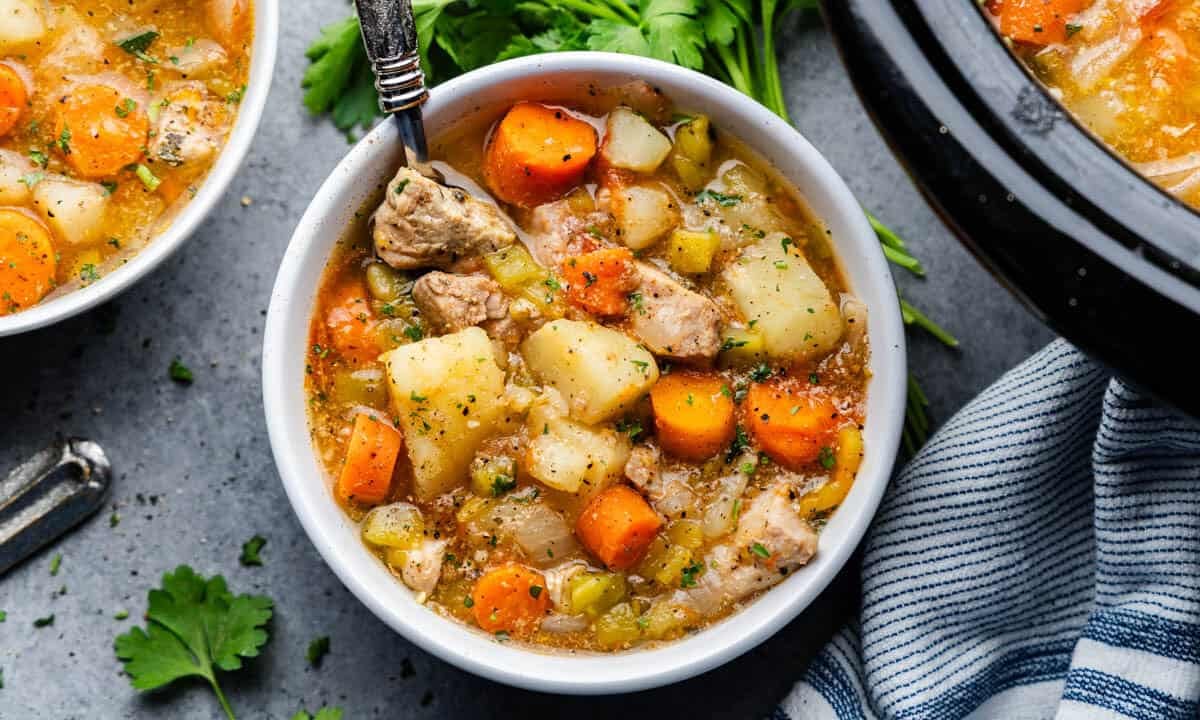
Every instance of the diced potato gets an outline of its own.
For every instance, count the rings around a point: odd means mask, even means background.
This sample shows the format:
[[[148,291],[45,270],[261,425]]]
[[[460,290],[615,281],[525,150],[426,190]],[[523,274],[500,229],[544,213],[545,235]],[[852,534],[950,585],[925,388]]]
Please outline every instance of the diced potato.
[[[618,225],[621,239],[630,249],[639,250],[649,247],[679,224],[679,210],[671,195],[660,185],[634,185],[614,190],[611,197],[611,208]]]
[[[722,343],[720,361],[723,366],[743,365],[760,362],[767,357],[765,342],[761,333],[745,328],[727,327],[722,332]]]
[[[42,3],[35,0],[0,0],[0,52],[6,51],[36,42],[46,33],[46,25],[42,13]]]
[[[47,176],[32,187],[33,208],[40,214],[57,237],[73,244],[87,244],[99,239],[109,198],[101,184],[79,181],[59,176]]]
[[[549,487],[566,492],[589,496],[606,487],[621,475],[632,448],[627,435],[608,428],[595,428],[569,419],[565,402],[556,390],[549,388],[534,404],[527,418],[527,428],[530,438],[522,467],[533,477]]]
[[[624,333],[594,323],[563,319],[548,323],[530,335],[521,345],[521,352],[530,370],[539,381],[558,390],[566,400],[572,417],[587,423],[597,423],[612,419],[629,411],[637,400],[644,396],[658,379],[659,371],[652,355]]]
[[[768,354],[774,357],[813,357],[831,351],[843,335],[843,322],[839,308],[826,286],[791,240],[781,233],[772,233],[759,242],[744,249],[741,256],[724,270],[723,277],[730,288],[735,302],[748,320],[755,322],[755,330],[762,334]]]
[[[209,29],[225,47],[231,50],[238,50],[238,41],[245,41],[245,35],[249,29],[252,17],[249,0],[207,0],[207,21]]]
[[[547,274],[546,270],[536,263],[526,248],[518,243],[485,255],[483,259],[486,268],[503,290],[510,294],[518,294],[530,283],[544,278]]]
[[[13,151],[0,149],[0,205],[24,205],[29,199],[31,192],[27,182],[21,181],[35,171],[34,165],[23,156]]]
[[[653,173],[667,156],[672,147],[670,140],[644,118],[629,108],[624,106],[614,109],[608,116],[606,133],[600,153],[611,166],[643,173]]]
[[[616,573],[598,572],[575,575],[568,581],[567,594],[571,614],[585,614],[592,618],[602,615],[615,605],[625,600],[627,592],[626,583],[624,577]]]
[[[597,642],[603,647],[610,650],[628,647],[637,642],[641,635],[641,630],[638,617],[629,603],[619,603],[612,608],[595,622],[595,633]]]
[[[666,258],[676,272],[684,274],[700,274],[708,272],[716,253],[720,247],[720,236],[714,231],[694,231],[675,229],[669,238]]]
[[[761,173],[744,163],[739,162],[730,167],[721,177],[728,191],[735,194],[748,195],[753,193],[764,194],[769,190],[766,178]]]
[[[377,507],[368,512],[361,522],[362,537],[373,545],[390,548],[411,549],[420,545],[424,538],[425,525],[421,512],[415,505],[399,502],[393,504]]]
[[[424,340],[392,350],[382,356],[388,373],[392,401],[404,432],[406,449],[412,465],[416,495],[422,499],[429,499],[460,485],[467,479],[470,464],[482,442],[503,424],[506,412],[504,371],[497,365],[492,344],[483,329],[472,327],[456,333]]]

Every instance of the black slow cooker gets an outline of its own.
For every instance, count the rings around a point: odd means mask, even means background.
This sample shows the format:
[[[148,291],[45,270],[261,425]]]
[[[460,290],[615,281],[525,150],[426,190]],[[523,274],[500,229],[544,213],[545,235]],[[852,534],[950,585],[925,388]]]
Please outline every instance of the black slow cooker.
[[[1149,182],[1070,116],[1005,45],[976,0],[823,0],[823,11],[859,95],[881,131],[936,211],[973,253],[1052,328],[1128,380],[1195,416],[1200,416],[1200,214]]]

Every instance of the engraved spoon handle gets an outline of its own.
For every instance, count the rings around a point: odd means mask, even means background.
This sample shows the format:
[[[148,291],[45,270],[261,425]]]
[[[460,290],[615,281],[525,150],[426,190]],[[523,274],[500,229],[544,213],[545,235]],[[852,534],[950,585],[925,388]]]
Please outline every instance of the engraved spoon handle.
[[[428,98],[424,75],[420,65],[419,46],[411,0],[355,0],[365,48],[375,76],[375,85],[379,95],[381,109],[387,114],[395,117],[404,143],[413,149],[421,162],[427,158],[427,148],[419,108]]]

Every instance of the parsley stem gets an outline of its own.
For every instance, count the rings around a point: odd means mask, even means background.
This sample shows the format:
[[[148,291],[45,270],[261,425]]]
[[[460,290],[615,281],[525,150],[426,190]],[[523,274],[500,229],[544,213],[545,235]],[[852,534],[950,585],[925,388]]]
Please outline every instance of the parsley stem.
[[[586,15],[594,17],[622,23],[627,23],[627,19],[623,17],[606,5],[594,3],[587,0],[558,0],[558,4],[568,7]],[[633,21],[637,23],[636,16]]]
[[[900,302],[903,322],[907,325],[919,327],[932,335],[948,347],[953,348],[959,347],[959,340],[939,325],[930,319],[923,313],[901,297]]]
[[[885,243],[880,244],[887,260],[895,264],[908,270],[919,277],[924,277],[926,273],[919,260],[906,252],[895,248]]]
[[[774,42],[774,22],[779,0],[762,0],[761,8],[762,12],[763,58],[763,96],[765,104],[774,112],[790,124],[790,120],[783,96],[782,88]]]
[[[616,10],[625,17],[629,24],[636,26],[640,25],[641,19],[638,13],[622,0],[603,0],[609,6]]]
[[[898,250],[907,251],[907,245],[901,237],[885,225],[869,211],[864,211],[872,227],[883,244]]]
[[[221,689],[216,681],[215,676],[210,676],[208,679],[213,690],[216,695],[221,706],[229,720],[237,720],[228,701]]]
[[[730,84],[743,93],[752,98],[754,97],[754,90],[752,82],[747,76],[742,67],[734,57],[731,49],[727,46],[716,46],[717,54],[722,64],[722,68],[728,76]]]

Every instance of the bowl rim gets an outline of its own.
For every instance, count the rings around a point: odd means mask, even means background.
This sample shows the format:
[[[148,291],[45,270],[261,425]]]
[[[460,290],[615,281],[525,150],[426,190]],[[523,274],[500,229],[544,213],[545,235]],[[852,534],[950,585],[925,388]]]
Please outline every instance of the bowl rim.
[[[868,437],[877,445],[867,454],[852,492],[826,529],[836,526],[841,543],[823,543],[814,561],[742,609],[694,634],[659,647],[609,654],[551,653],[516,643],[503,643],[419,605],[354,535],[346,542],[347,521],[332,499],[325,473],[317,467],[303,400],[288,383],[303,376],[303,359],[315,288],[300,285],[311,263],[319,262],[318,277],[337,238],[321,230],[322,220],[338,214],[337,195],[351,184],[372,155],[398,143],[394,123],[383,123],[360,141],[325,180],[299,223],[281,263],[267,315],[262,360],[264,408],[270,443],[286,494],[310,540],[341,582],[375,615],[409,641],[440,658],[477,675],[524,689],[567,694],[602,694],[642,690],[683,680],[721,665],[755,647],[797,616],[833,580],[864,536],[890,477],[903,423],[907,379],[904,332],[890,270],[868,221],[848,187],[820,153],[791,126],[745,95],[707,76],[670,64],[640,57],[590,51],[548,54],[510,60],[467,73],[432,89],[426,116],[470,110],[478,91],[543,75],[614,76],[645,79],[669,95],[682,91],[704,96],[709,108],[729,109],[760,128],[758,141],[733,133],[766,159],[790,156],[821,180],[803,196],[826,195],[835,213],[816,213],[828,225],[845,229],[834,237],[842,259],[853,250],[861,268],[857,282],[869,277],[871,301],[856,283],[853,291],[871,308],[872,372],[868,403],[879,403],[867,421]],[[766,138],[787,140],[765,153]]]
[[[279,38],[279,0],[254,0],[255,27],[251,53],[251,65],[245,93],[240,104],[237,120],[224,147],[193,198],[183,207],[168,227],[148,242],[146,246],[127,261],[92,284],[11,315],[0,316],[0,337],[15,335],[49,326],[88,310],[115,297],[142,279],[171,256],[188,240],[216,206],[242,165],[258,129],[272,84]]]

